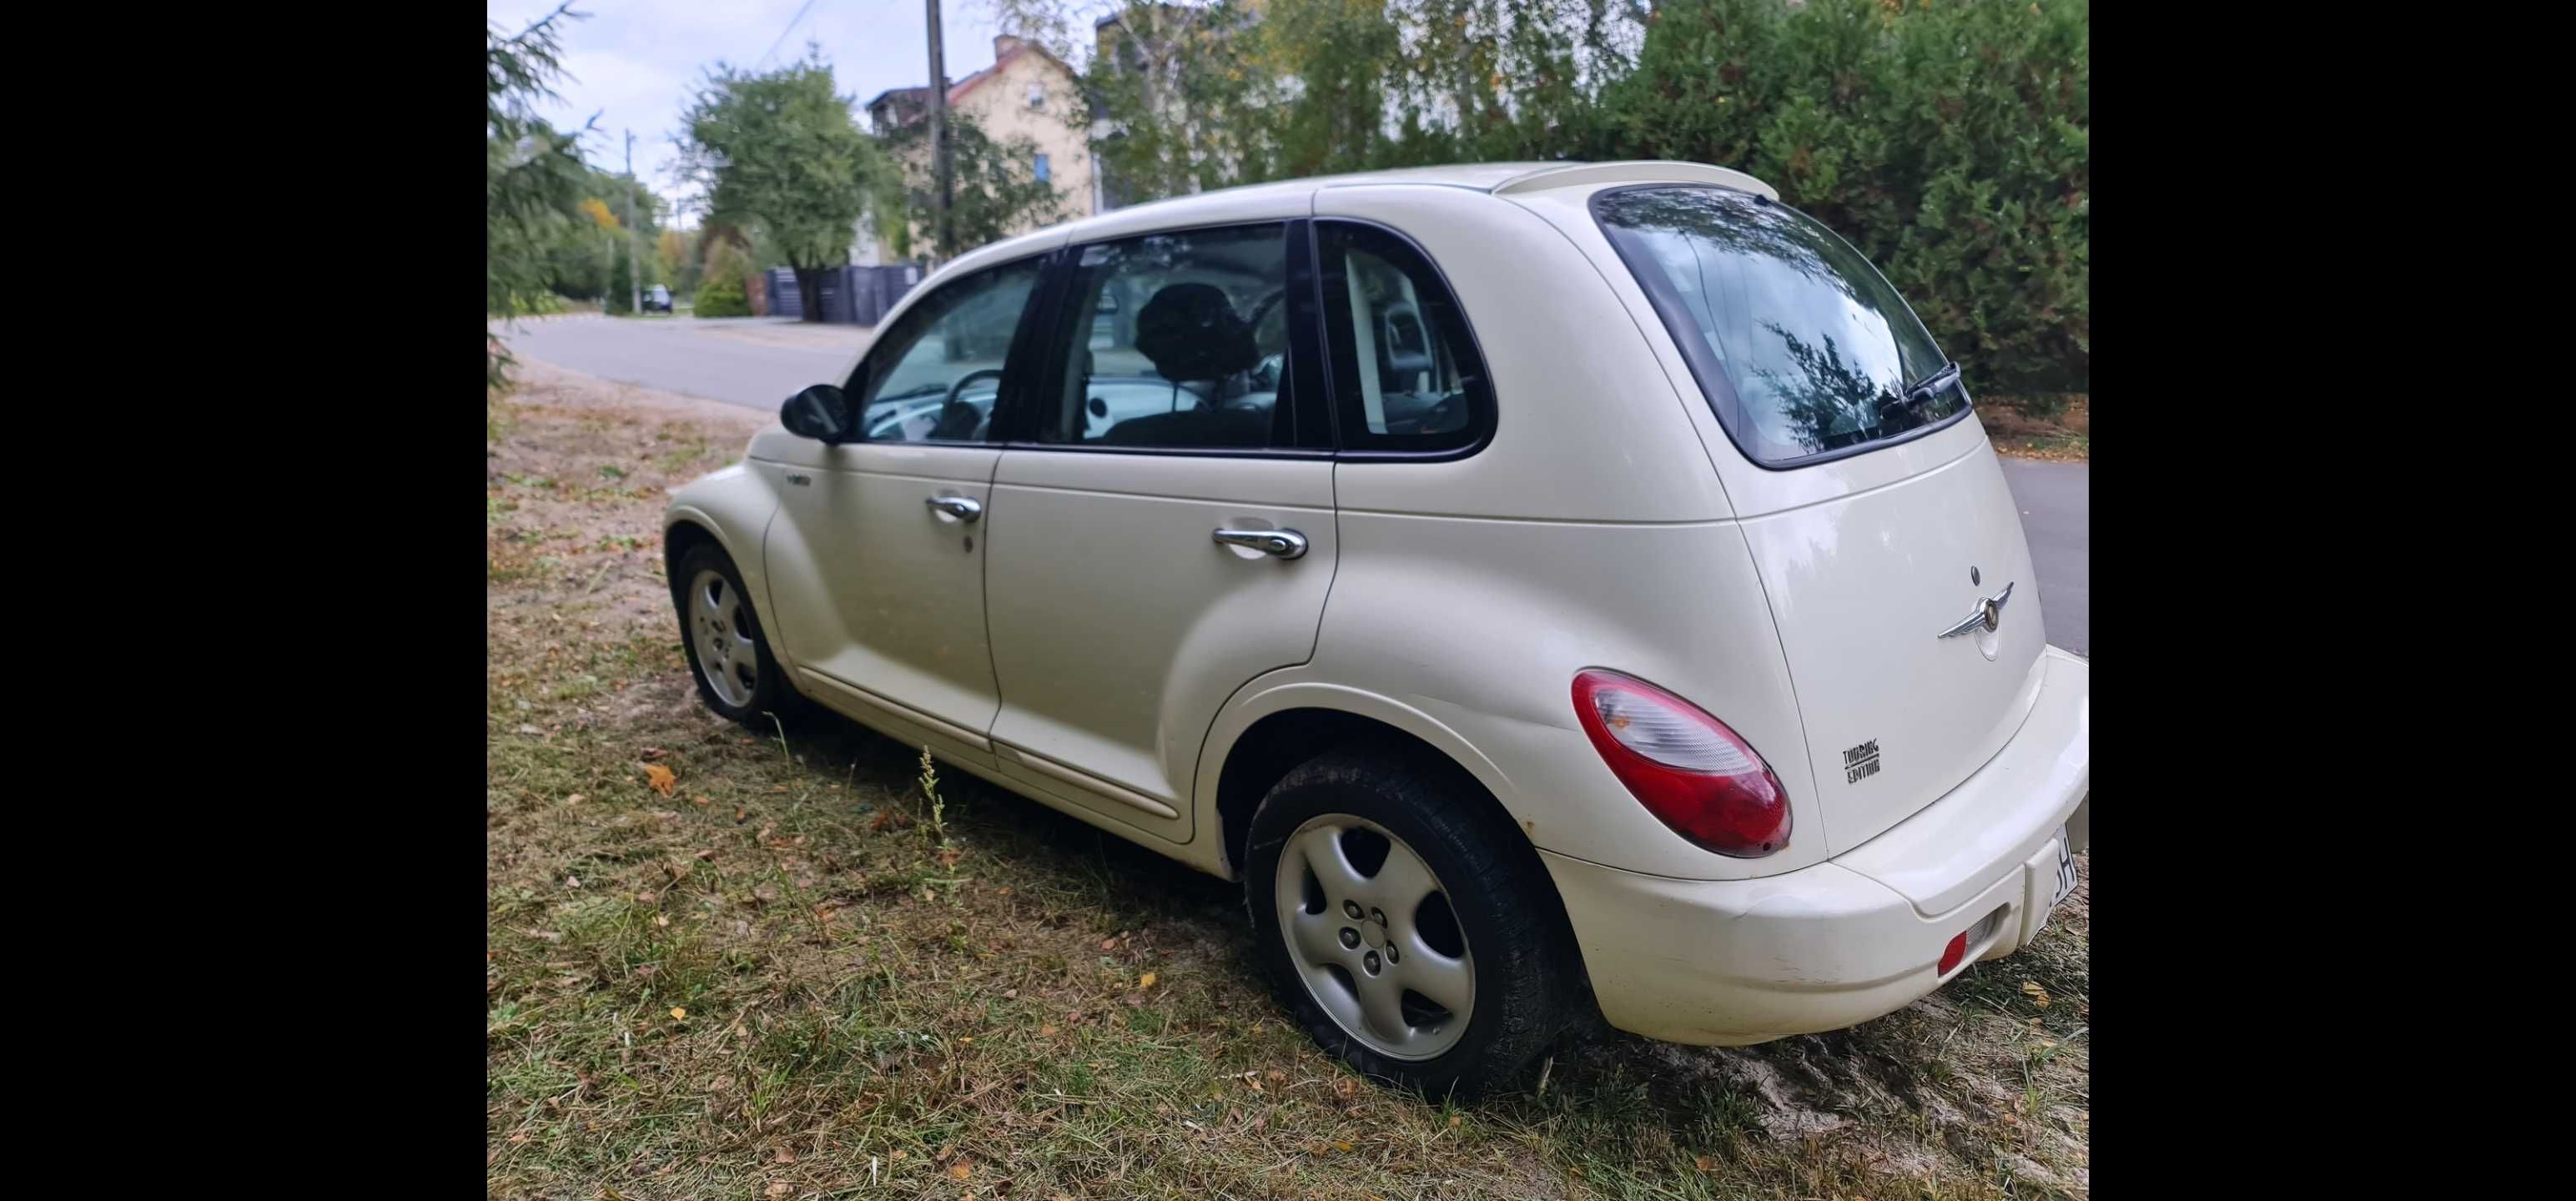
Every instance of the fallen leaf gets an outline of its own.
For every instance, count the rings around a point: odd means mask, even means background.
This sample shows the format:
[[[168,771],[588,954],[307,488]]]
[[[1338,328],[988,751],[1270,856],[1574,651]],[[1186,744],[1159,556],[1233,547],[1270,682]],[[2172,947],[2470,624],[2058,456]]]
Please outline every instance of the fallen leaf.
[[[658,914],[655,917],[654,922],[657,927],[667,927],[671,924],[668,915]]]
[[[687,1010],[683,1007],[674,1007],[670,1012],[670,1016],[675,1020],[685,1020],[687,1016]]]
[[[796,1156],[790,1147],[782,1146],[777,1149],[775,1162],[783,1164],[796,1162]]]
[[[2034,981],[2024,981],[2021,986],[2021,991],[2032,999],[2034,1005],[2040,1008],[2046,1008],[2050,1003],[2049,995],[2043,987]]]
[[[972,1173],[970,1164],[963,1160],[949,1168],[949,1174],[956,1179],[963,1181],[969,1179]]]
[[[908,1153],[906,1150],[898,1149],[890,1152],[888,1157],[889,1161],[899,1161],[907,1157]]]
[[[785,1182],[779,1182],[771,1185],[764,1191],[766,1196],[775,1197],[785,1196],[791,1190],[791,1186]]]
[[[585,794],[575,793],[566,798],[566,803],[571,804],[577,804],[582,802],[587,799]]]
[[[735,820],[737,824],[741,824],[747,820],[748,814],[747,808],[738,808]]]
[[[531,1136],[525,1132],[519,1132],[511,1135],[508,1140],[511,1144],[522,1144],[530,1140]]]
[[[1463,1122],[1463,1115],[1453,1115],[1449,1118],[1448,1125],[1452,1128],[1459,1128]]]
[[[716,853],[715,849],[710,848],[696,853],[694,858],[704,861],[710,861],[715,857]]]
[[[1103,940],[1100,944],[1100,949],[1104,951],[1114,950],[1117,944],[1117,939],[1114,937]]]
[[[1332,1145],[1336,1150],[1347,1153],[1355,1150],[1354,1144],[1344,1141],[1335,1141]]]
[[[1268,1078],[1274,1082],[1283,1082],[1288,1079],[1287,1072],[1277,1069],[1273,1069],[1268,1072]]]
[[[693,798],[693,804],[703,807],[711,804],[710,798],[703,796],[697,796]]]
[[[1042,1037],[1052,1037],[1058,1033],[1058,1027],[1052,1024],[1043,1024],[1039,1032]]]
[[[648,785],[666,797],[672,796],[677,776],[669,767],[659,764],[646,764],[645,769],[648,779]]]
[[[1711,1156],[1701,1155],[1696,1157],[1695,1165],[1698,1171],[1703,1172],[1713,1171],[1714,1161]]]
[[[1147,972],[1140,977],[1138,985],[1139,989],[1151,989],[1157,981],[1157,973]]]
[[[934,857],[942,868],[953,868],[962,856],[963,852],[957,849],[951,849],[938,852]]]
[[[1006,990],[1002,995],[1004,999],[1016,999],[1019,991],[1015,988]]]

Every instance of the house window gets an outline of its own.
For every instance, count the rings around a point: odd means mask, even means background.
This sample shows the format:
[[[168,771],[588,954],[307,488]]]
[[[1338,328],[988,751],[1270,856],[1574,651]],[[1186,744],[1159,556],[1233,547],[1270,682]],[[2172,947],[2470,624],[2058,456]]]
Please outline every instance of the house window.
[[[1027,88],[1027,106],[1033,109],[1043,109],[1045,105],[1045,89],[1042,82],[1030,82]]]
[[[1036,180],[1044,182],[1051,180],[1049,156],[1046,152],[1039,152],[1035,154],[1034,165],[1034,172]]]

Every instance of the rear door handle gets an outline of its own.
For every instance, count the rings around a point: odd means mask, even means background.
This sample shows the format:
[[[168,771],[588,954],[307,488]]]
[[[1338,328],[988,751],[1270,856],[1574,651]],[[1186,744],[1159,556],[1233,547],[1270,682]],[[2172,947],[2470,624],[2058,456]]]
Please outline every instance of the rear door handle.
[[[1285,560],[1294,560],[1306,554],[1310,541],[1296,530],[1234,530],[1219,528],[1213,531],[1213,541],[1219,544],[1244,547]]]
[[[925,503],[930,509],[947,514],[969,524],[978,520],[983,510],[982,504],[975,499],[959,496],[934,496],[926,498]]]

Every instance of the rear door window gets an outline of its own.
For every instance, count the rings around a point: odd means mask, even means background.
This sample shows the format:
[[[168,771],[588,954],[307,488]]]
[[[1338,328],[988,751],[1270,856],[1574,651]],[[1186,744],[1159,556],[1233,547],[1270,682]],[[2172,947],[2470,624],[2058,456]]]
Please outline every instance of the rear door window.
[[[1603,192],[1592,201],[1594,215],[1657,311],[1727,433],[1747,455],[1765,466],[1783,467],[1856,453],[1943,425],[1968,411],[1968,397],[1923,325],[1895,289],[1848,243],[1813,219],[1759,194],[1707,186],[1651,186]]]
[[[1071,252],[1064,329],[1052,346],[1051,382],[1036,407],[1034,440],[1040,444],[1125,449],[1252,451],[1295,446],[1291,376],[1289,276],[1285,222],[1168,232],[1082,246]]]

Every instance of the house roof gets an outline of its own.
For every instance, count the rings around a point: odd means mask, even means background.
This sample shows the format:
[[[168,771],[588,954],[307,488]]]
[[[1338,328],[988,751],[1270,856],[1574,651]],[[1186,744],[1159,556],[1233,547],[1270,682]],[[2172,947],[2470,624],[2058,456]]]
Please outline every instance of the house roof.
[[[1072,76],[1072,69],[1042,47],[1024,42],[1001,54],[993,64],[951,83],[947,93],[947,101],[953,107],[981,84],[1000,75],[1008,65],[1027,55],[1034,54],[1053,64],[1068,76]],[[890,98],[901,96],[907,98],[926,96],[928,89],[925,84],[889,89],[866,102],[863,108],[873,111],[878,105]]]

